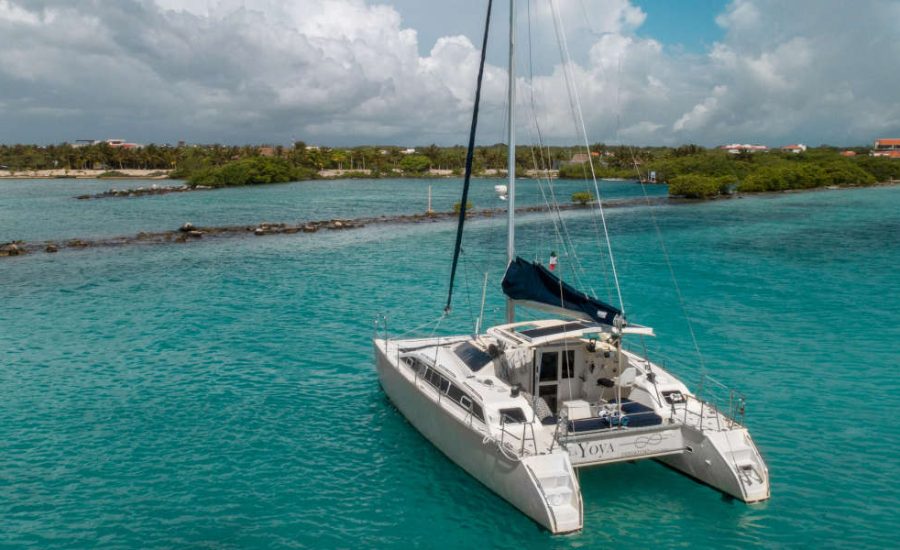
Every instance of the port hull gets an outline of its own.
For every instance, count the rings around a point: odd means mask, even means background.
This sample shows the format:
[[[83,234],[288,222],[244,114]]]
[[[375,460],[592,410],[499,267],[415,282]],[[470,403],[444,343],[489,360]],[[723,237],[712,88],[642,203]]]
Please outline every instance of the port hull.
[[[485,440],[486,434],[464,423],[436,404],[434,400],[419,389],[414,382],[404,375],[388,357],[383,340],[375,340],[376,365],[380,383],[385,393],[394,405],[417,430],[447,457],[484,485],[506,500],[536,522],[553,533],[563,533],[581,529],[580,516],[577,526],[558,524],[545,500],[528,460],[509,460],[494,443]]]

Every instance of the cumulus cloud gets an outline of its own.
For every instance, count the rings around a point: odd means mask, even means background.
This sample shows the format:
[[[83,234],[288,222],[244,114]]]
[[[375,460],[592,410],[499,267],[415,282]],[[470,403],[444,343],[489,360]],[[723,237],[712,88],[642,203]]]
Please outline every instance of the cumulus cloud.
[[[396,8],[363,0],[87,0],[75,4],[64,0],[0,0],[0,142],[55,142],[85,137],[125,137],[139,141],[288,142],[293,139],[329,144],[378,143],[461,143],[466,137],[478,60],[477,46],[467,36],[446,36],[424,46]],[[900,4],[884,0],[854,2],[733,0],[717,18],[724,37],[703,54],[688,53],[637,34],[649,15],[626,0],[556,0],[574,62],[567,68],[560,63],[549,0],[532,0],[532,49],[538,69],[533,81],[521,77],[517,86],[525,119],[521,124],[524,139],[534,136],[537,123],[549,142],[578,142],[568,89],[578,93],[591,141],[649,144],[758,142],[861,143],[886,133],[900,133],[900,104],[894,97],[900,85],[900,71],[893,70],[900,48],[893,26],[900,17]],[[483,139],[492,143],[502,137],[505,68],[490,64],[485,77]],[[520,43],[524,53],[526,16],[523,12]],[[503,10],[498,9],[497,33],[503,32]],[[536,116],[530,119],[533,96]],[[518,74],[527,75],[524,61]]]

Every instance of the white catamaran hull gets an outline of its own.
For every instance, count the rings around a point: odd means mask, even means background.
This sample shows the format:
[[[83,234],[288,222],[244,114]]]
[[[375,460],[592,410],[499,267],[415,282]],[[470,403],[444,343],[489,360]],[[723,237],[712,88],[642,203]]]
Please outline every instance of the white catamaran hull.
[[[450,459],[483,484],[554,534],[580,530],[583,526],[583,514],[580,488],[568,454],[563,450],[547,455],[530,456],[515,460],[506,457],[492,440],[485,438],[486,434],[461,421],[437,404],[434,399],[422,391],[411,377],[406,376],[396,364],[389,359],[384,340],[375,339],[376,366],[381,386],[392,402],[415,428]]]
[[[693,427],[683,426],[682,431],[687,451],[681,454],[659,457],[659,461],[729,495],[748,503],[758,502],[770,498],[770,488],[767,467],[746,429],[740,426],[728,431],[701,431]]]

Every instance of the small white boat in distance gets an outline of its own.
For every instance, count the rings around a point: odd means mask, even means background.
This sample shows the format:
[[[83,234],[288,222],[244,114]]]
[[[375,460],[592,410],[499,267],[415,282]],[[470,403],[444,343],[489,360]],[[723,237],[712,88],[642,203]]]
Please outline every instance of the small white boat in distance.
[[[495,185],[494,190],[496,194],[500,200],[507,200],[508,193],[508,189],[507,185]]]

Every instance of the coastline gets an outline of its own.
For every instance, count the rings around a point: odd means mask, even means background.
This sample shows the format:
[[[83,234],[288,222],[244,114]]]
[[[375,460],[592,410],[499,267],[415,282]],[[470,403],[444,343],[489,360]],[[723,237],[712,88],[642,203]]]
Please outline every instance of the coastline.
[[[45,169],[18,171],[0,170],[0,180],[9,179],[22,180],[71,179],[87,179],[124,180],[145,179],[150,180],[181,179],[169,177],[173,170],[148,169],[116,169],[96,170]],[[313,181],[320,180],[381,178],[440,179],[461,178],[463,175],[447,169],[431,169],[422,173],[407,173],[397,170],[387,173],[373,174],[372,169],[324,169],[316,172],[317,178],[296,181]],[[523,172],[523,178],[542,178],[559,179],[559,170],[546,171],[530,169]],[[473,178],[498,179],[506,178],[506,170],[487,169],[480,173],[473,174]],[[100,176],[113,171],[123,175],[109,176]]]
[[[63,169],[47,169],[45,170],[30,170],[19,172],[4,170],[0,171],[0,179],[20,179],[24,180],[35,179],[108,179],[112,180],[119,179],[125,180],[136,179],[161,180],[169,179],[170,170],[148,169],[107,169],[103,170],[83,169],[79,170]],[[123,174],[122,176],[106,176],[101,178],[100,175],[113,171]]]
[[[739,199],[747,197],[756,197],[779,196],[789,194],[796,194],[843,190],[864,189],[900,186],[900,180],[891,180],[868,185],[842,184],[808,188],[787,189],[776,191],[768,191],[735,193],[704,198],[693,198],[677,195],[671,195],[667,198],[674,204],[711,202]]]

